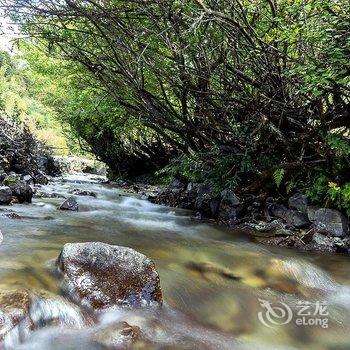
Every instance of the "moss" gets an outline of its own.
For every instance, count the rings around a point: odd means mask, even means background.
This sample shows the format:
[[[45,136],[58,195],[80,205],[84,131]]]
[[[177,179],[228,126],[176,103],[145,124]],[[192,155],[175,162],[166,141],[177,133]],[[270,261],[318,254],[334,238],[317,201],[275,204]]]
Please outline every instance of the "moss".
[[[11,186],[9,187],[16,185],[16,184],[18,181],[18,176],[16,175],[9,175],[4,179],[3,184],[7,186]]]

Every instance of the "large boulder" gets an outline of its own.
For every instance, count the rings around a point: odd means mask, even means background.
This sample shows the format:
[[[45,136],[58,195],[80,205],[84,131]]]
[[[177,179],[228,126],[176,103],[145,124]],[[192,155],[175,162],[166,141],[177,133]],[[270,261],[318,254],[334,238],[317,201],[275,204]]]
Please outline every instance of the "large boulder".
[[[44,185],[48,184],[49,181],[47,177],[42,171],[38,170],[35,174],[34,176],[35,182],[36,183]]]
[[[217,218],[219,211],[220,203],[220,199],[217,197],[213,197],[209,194],[204,194],[202,195],[198,195],[198,196],[195,201],[195,205],[194,207],[197,212],[201,214],[201,216],[208,218]]]
[[[0,158],[0,182],[3,182],[7,175],[5,171],[1,165],[1,155]]]
[[[338,247],[340,248],[344,246],[346,242],[344,242],[344,240],[339,237],[329,237],[322,234],[318,232],[315,232],[312,237],[312,241],[318,245],[322,246],[326,246],[330,248],[336,249]]]
[[[79,210],[79,206],[77,202],[74,197],[69,197],[68,199],[63,202],[59,208],[59,209],[64,210],[73,211],[77,211]]]
[[[4,179],[3,184],[6,186],[10,187],[10,188],[12,192],[12,196],[17,198],[18,203],[25,203],[23,202],[31,203],[33,195],[33,190],[31,186],[24,180],[22,180],[20,174],[11,173]]]
[[[36,158],[36,162],[42,171],[50,176],[57,176],[61,174],[61,170],[59,162],[55,160],[52,156],[45,154],[47,155],[41,155]]]
[[[302,213],[306,214],[307,212],[308,201],[306,196],[300,193],[296,193],[288,199],[288,204],[291,209],[295,209]]]
[[[169,183],[168,190],[174,193],[178,193],[182,191],[186,188],[186,183],[181,180],[182,179],[175,178],[175,180],[174,178],[170,184]]]
[[[81,301],[83,305],[88,305],[96,309],[111,307],[115,305],[133,307],[149,305],[162,305],[162,296],[159,277],[153,262],[144,255],[130,248],[110,245],[99,242],[88,242],[84,243],[65,244],[57,262],[59,270],[64,276],[64,286],[72,297]]]
[[[34,180],[32,176],[28,174],[23,176],[22,175],[22,180],[26,182],[29,185],[34,186]]]
[[[12,191],[10,187],[6,186],[0,186],[0,204],[2,205],[6,204],[5,205],[10,203],[12,198]]]
[[[219,211],[220,204],[220,200],[221,200],[219,196],[215,194],[211,186],[207,184],[198,184],[193,186],[193,187],[188,193],[189,202],[192,202],[193,202],[194,206],[192,209],[196,210],[200,215],[201,217],[212,218],[217,218]],[[193,200],[191,201],[191,197]]]
[[[233,191],[228,190],[224,190],[221,194],[221,200],[219,210],[219,219],[226,221],[233,221],[237,219],[237,214],[239,210],[238,209],[241,203],[239,199],[235,194]]]
[[[297,228],[302,228],[307,227],[311,224],[307,215],[297,210],[292,209],[288,209],[283,205],[276,204],[272,204],[269,208],[269,211],[272,216],[275,217],[282,219],[289,225],[293,226]]]
[[[308,214],[309,220],[315,224],[317,231],[339,237],[344,237],[348,232],[348,223],[346,217],[342,213],[337,210],[324,208],[308,207]]]
[[[33,194],[33,190],[31,186],[27,183],[24,181],[17,181],[16,184],[11,186],[12,191],[12,195],[16,197],[17,198],[19,203],[31,203],[32,201]]]

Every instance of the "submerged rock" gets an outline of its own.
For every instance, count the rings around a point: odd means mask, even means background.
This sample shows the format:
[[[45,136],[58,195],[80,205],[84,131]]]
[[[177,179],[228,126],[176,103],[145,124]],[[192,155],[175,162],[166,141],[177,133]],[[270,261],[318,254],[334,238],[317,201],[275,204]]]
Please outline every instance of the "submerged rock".
[[[92,340],[110,349],[131,349],[135,343],[139,341],[142,342],[142,333],[140,327],[131,325],[126,322],[116,322],[118,323],[113,323],[96,331],[92,336]]]
[[[69,192],[71,194],[83,196],[89,196],[96,197],[96,193],[95,193],[91,191],[77,189],[73,189],[73,190]]]
[[[7,348],[13,348],[26,339],[33,330],[46,326],[55,325],[63,325],[72,326],[80,328],[85,324],[85,320],[77,309],[77,307],[58,297],[54,298],[41,296],[35,294],[25,289],[21,289],[13,291],[5,291],[0,293],[0,349]]]
[[[1,205],[5,204],[6,205],[10,203],[12,198],[12,191],[10,187],[6,186],[1,186],[0,189],[0,203]]]
[[[163,310],[155,312],[151,310],[121,310],[103,313],[99,318],[99,323],[95,326],[79,330],[64,328],[55,328],[38,331],[24,344],[15,350],[36,350],[40,349],[51,350],[80,350],[84,349],[93,350],[129,350],[133,349],[144,350],[157,349],[168,350],[172,349],[183,350],[197,349],[206,350],[225,350],[242,348],[241,344],[232,335],[225,332],[214,330],[210,327],[203,326],[174,309],[164,308]],[[248,343],[245,349],[251,348]]]
[[[0,346],[2,342],[12,345],[21,341],[28,335],[33,326],[32,322],[29,317],[29,311],[31,302],[30,293],[26,290],[16,290],[18,291],[4,292],[0,292]],[[10,333],[15,333],[19,339],[12,339],[16,336]]]
[[[332,235],[332,236],[343,237],[347,234],[348,230],[348,225],[346,217],[342,213],[338,211],[333,209],[322,208],[308,207],[308,217],[316,226],[317,231],[324,233],[328,233]]]
[[[99,242],[66,244],[63,249],[57,261],[60,272],[63,274],[69,294],[83,303],[91,306],[96,309],[111,307],[115,305],[133,307],[157,304],[162,305],[162,295],[160,285],[159,276],[156,270],[153,262],[144,255],[130,248],[110,245]]]
[[[21,216],[14,212],[10,212],[2,214],[2,216],[12,219],[21,219]]]
[[[70,197],[65,201],[63,202],[59,208],[61,210],[77,211],[79,210],[79,206],[77,202],[74,197]]]
[[[208,262],[200,262],[190,261],[186,266],[188,269],[201,275],[204,279],[208,280],[208,276],[212,274],[216,277],[220,277],[233,281],[240,281],[242,278],[234,273],[229,269],[223,266],[218,265]]]
[[[66,199],[66,197],[64,195],[57,193],[54,192],[50,193],[42,191],[36,191],[36,193],[34,195],[35,198],[59,198]]]

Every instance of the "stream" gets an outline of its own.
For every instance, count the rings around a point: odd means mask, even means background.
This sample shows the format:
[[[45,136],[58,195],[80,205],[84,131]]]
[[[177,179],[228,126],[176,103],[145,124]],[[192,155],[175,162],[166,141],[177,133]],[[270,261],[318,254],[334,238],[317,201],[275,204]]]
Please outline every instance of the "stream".
[[[0,247],[0,290],[26,288],[33,291],[44,292],[59,300],[65,300],[61,294],[58,279],[52,272],[53,263],[65,243],[97,241],[130,247],[146,255],[154,261],[160,276],[164,305],[161,311],[143,310],[118,310],[100,315],[97,321],[88,326],[84,323],[78,309],[65,309],[64,304],[38,304],[37,313],[56,313],[64,322],[58,326],[44,327],[28,335],[23,344],[18,344],[15,339],[9,342],[7,349],[105,349],[90,339],[97,329],[104,329],[119,320],[140,326],[160,347],[144,344],[146,349],[350,349],[350,261],[347,256],[314,254],[255,244],[242,232],[238,232],[193,220],[189,212],[157,205],[142,200],[108,184],[101,184],[97,178],[90,175],[69,175],[57,179],[39,189],[48,193],[54,192],[67,197],[73,188],[96,192],[97,197],[85,196],[74,196],[80,205],[79,213],[57,210],[64,198],[34,198],[31,205],[18,204],[8,207],[23,218],[15,219],[0,216],[0,228],[4,239]]]

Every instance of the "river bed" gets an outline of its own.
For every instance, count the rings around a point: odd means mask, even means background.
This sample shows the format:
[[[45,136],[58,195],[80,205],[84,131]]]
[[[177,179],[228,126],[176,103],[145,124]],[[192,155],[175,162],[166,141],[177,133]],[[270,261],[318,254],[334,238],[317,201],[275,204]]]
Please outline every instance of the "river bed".
[[[61,296],[59,282],[52,272],[53,263],[65,243],[96,241],[131,247],[146,255],[154,261],[159,272],[165,305],[161,313],[122,310],[101,316],[97,324],[89,327],[80,325],[46,329],[35,332],[21,345],[13,343],[8,348],[33,349],[95,349],[89,342],[83,344],[79,339],[88,339],[92,329],[117,319],[133,322],[143,322],[142,327],[151,332],[153,320],[160,321],[163,327],[157,334],[160,344],[166,344],[167,348],[253,349],[350,349],[350,261],[347,256],[314,254],[254,244],[245,234],[192,220],[189,212],[152,204],[128,194],[89,175],[69,175],[54,181],[40,189],[46,192],[53,192],[68,197],[71,190],[78,189],[96,192],[97,197],[85,196],[75,196],[80,206],[79,213],[56,210],[64,198],[35,198],[32,204],[7,207],[23,218],[17,220],[0,216],[0,228],[3,234],[3,241],[0,247],[0,290],[24,288],[35,291],[44,291],[54,296]],[[181,343],[182,339],[190,339],[191,348],[185,342]]]

